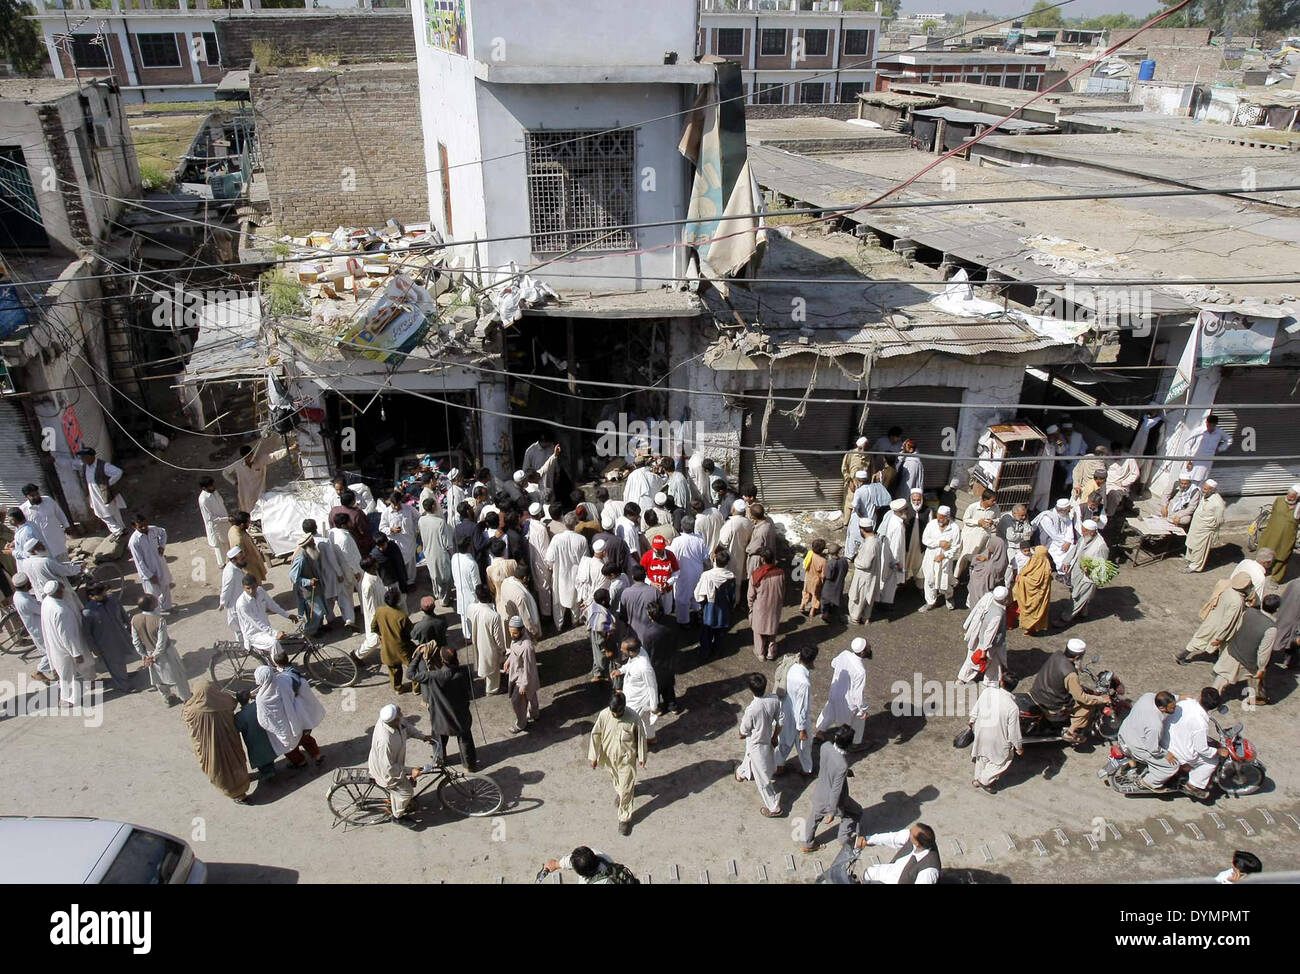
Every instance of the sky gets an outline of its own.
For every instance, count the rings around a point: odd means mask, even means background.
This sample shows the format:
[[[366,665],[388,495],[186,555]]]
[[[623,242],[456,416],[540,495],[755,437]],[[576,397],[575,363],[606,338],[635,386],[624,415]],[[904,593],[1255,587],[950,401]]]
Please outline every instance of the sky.
[[[935,0],[904,0],[901,6],[904,12],[945,11],[956,14],[971,9],[985,9],[993,13],[1009,16],[1023,13],[1033,7],[1035,0]],[[1157,0],[1085,0],[1075,0],[1058,9],[1064,18],[1088,17],[1108,13],[1125,12],[1136,15],[1149,13],[1160,6]]]

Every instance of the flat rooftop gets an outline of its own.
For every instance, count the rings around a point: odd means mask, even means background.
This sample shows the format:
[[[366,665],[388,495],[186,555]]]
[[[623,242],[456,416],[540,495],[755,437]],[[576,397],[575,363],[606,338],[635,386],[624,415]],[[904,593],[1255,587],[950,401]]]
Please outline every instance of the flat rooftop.
[[[919,84],[902,82],[890,87],[892,92],[931,99],[939,98],[1004,105],[1009,109],[1022,104],[1036,93],[996,86],[961,82]],[[1062,114],[1083,111],[1122,112],[1126,111],[1141,112],[1141,106],[1132,105],[1101,95],[1087,95],[1068,92],[1056,92],[1044,96],[1033,103],[1033,109],[1055,109]],[[867,99],[872,96],[865,94],[859,97]]]
[[[1146,112],[1091,111],[1071,114],[1070,125],[1082,131],[1133,133],[1158,137],[1176,135],[1203,142],[1225,142],[1238,145],[1264,145],[1300,152],[1300,132],[1280,130],[1254,126],[1229,125],[1179,116],[1169,116]],[[1293,99],[1275,99],[1270,103],[1279,104],[1293,101],[1300,106],[1300,92],[1292,92]]]
[[[880,57],[880,61],[896,62],[904,64],[926,65],[937,64],[961,64],[965,65],[984,64],[1012,64],[1025,65],[1034,64],[1043,65],[1049,62],[1046,57],[1014,54],[992,54],[979,52],[917,51],[905,53],[892,53],[887,57]]]
[[[79,87],[75,81],[50,78],[0,78],[0,100],[6,99],[34,104],[42,104],[57,100],[77,91]]]
[[[903,148],[910,145],[910,137],[899,133],[845,121],[823,117],[794,117],[790,118],[758,118],[745,120],[748,145],[765,145],[797,152],[849,151],[855,149]]]

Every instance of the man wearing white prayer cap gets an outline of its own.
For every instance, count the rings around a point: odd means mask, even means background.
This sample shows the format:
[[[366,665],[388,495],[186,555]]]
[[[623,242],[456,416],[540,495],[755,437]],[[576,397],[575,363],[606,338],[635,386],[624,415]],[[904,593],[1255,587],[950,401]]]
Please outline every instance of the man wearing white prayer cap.
[[[12,598],[13,605],[23,625],[41,656],[37,670],[31,674],[31,678],[45,684],[51,683],[54,671],[45,648],[41,625],[41,600],[44,592],[34,591],[30,580],[24,572],[16,572],[11,580],[14,591]]]
[[[237,615],[236,606],[240,596],[244,593],[243,580],[247,570],[247,556],[242,546],[236,545],[231,547],[226,553],[227,560],[222,569],[219,594],[218,609],[224,611],[228,625],[234,635],[236,644],[246,646],[244,634]],[[341,532],[351,537],[345,527]]]
[[[1046,714],[1059,718],[1069,717],[1069,727],[1063,734],[1063,739],[1075,746],[1086,743],[1094,709],[1110,702],[1110,697],[1089,693],[1084,689],[1079,676],[1079,667],[1087,647],[1084,641],[1078,638],[1069,640],[1065,649],[1050,656],[1038,673],[1029,692],[1030,697]]]
[[[70,591],[61,579],[54,578],[45,581],[41,589],[41,634],[51,665],[58,677],[61,702],[71,704],[81,704],[86,687],[95,677],[95,660],[85,636],[80,602],[74,602]]]
[[[1008,588],[1000,585],[979,596],[962,625],[967,648],[966,658],[958,673],[958,681],[965,683],[981,680],[984,687],[998,687],[1007,668],[1006,641]]]
[[[45,591],[50,581],[63,582],[79,574],[80,568],[75,564],[51,557],[42,540],[38,538],[29,538],[25,545],[25,557],[18,560],[17,568],[29,577],[34,592],[42,602],[45,597]],[[64,597],[75,607],[79,616],[82,608],[80,600],[72,589],[68,586]]]
[[[844,522],[848,524],[854,493],[858,484],[856,473],[861,469],[871,470],[873,459],[867,450],[868,440],[864,435],[856,439],[855,448],[845,453],[842,458],[841,473],[844,491],[843,508]]]
[[[832,672],[827,701],[818,718],[816,725],[817,736],[825,740],[836,726],[847,724],[854,729],[854,746],[861,746],[865,730],[865,720],[868,710],[866,699],[866,660],[872,658],[871,646],[864,637],[855,637],[849,647],[837,655],[832,663]]]
[[[400,822],[413,809],[414,783],[422,774],[420,768],[408,769],[406,763],[406,746],[409,737],[428,741],[428,737],[406,726],[401,710],[397,705],[391,703],[382,707],[372,733],[372,742],[368,764],[369,773],[376,783],[388,790],[390,810],[393,819]]]
[[[1096,567],[1109,560],[1109,547],[1100,533],[1098,521],[1088,519],[1081,522],[1078,540],[1067,578],[1071,588],[1071,610],[1062,618],[1057,620],[1058,625],[1067,626],[1089,615],[1089,608],[1098,588],[1097,584],[1084,565],[1085,561]]]
[[[748,580],[747,565],[747,550],[754,528],[754,523],[747,515],[747,506],[743,500],[736,500],[732,506],[732,512],[723,525],[718,536],[718,546],[727,549],[729,556],[729,563],[736,576],[735,582],[734,605],[739,606],[743,598]]]
[[[1183,571],[1189,573],[1199,572],[1204,569],[1209,554],[1219,541],[1220,532],[1226,519],[1226,504],[1217,489],[1217,481],[1208,478],[1201,486],[1202,496],[1193,513],[1187,529],[1186,546],[1186,564]]]
[[[921,540],[923,549],[922,574],[925,602],[919,611],[926,612],[935,608],[940,595],[944,596],[948,610],[955,610],[957,606],[953,598],[956,565],[960,556],[961,542],[960,525],[952,519],[952,509],[945,504],[938,508],[935,518],[927,524]]]
[[[879,591],[874,607],[883,612],[891,612],[898,584],[905,580],[907,559],[907,521],[903,515],[909,503],[903,498],[898,498],[890,502],[889,510],[880,520],[878,534],[881,543]]]
[[[1078,539],[1069,499],[1061,498],[1056,503],[1053,509],[1041,513],[1033,520],[1033,526],[1037,529],[1040,543],[1048,548],[1049,555],[1058,573],[1064,574],[1068,572],[1075,555],[1074,549]]]
[[[543,510],[542,504],[538,502],[534,502],[529,505],[528,510],[529,515],[536,518],[542,516]]]

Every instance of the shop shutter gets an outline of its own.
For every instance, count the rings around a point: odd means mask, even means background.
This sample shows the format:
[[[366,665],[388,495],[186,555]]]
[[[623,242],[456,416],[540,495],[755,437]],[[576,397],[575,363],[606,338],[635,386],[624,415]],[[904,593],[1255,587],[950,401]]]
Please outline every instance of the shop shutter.
[[[956,430],[959,422],[962,388],[916,386],[903,388],[872,390],[870,399],[900,402],[930,402],[953,403],[949,406],[892,405],[871,407],[866,427],[871,444],[894,426],[902,427],[905,436],[914,439],[919,454],[951,454],[953,442],[945,443],[947,430]],[[924,459],[925,489],[931,492],[945,485],[951,475],[953,461],[946,459]]]
[[[0,400],[0,456],[5,460],[0,465],[0,504],[5,508],[20,505],[25,500],[21,488],[28,483],[42,484],[44,480],[39,455],[31,437],[31,427],[21,408],[12,401]]]
[[[1263,456],[1300,455],[1300,409],[1233,409],[1216,407],[1213,412],[1220,417],[1220,427],[1234,437],[1234,444],[1214,463],[1210,476],[1218,482],[1220,492],[1226,496],[1282,494],[1300,478],[1300,460],[1262,461],[1250,459],[1251,454],[1242,452],[1242,429],[1254,430],[1254,453]],[[1300,374],[1296,369],[1253,366],[1227,369],[1215,398],[1224,403],[1254,403],[1295,402]]]
[[[767,508],[778,511],[797,509],[837,509],[843,505],[843,488],[840,472],[840,464],[844,453],[851,448],[857,436],[855,429],[856,406],[846,403],[807,403],[805,414],[797,426],[791,418],[781,415],[781,410],[796,406],[795,400],[776,400],[769,422],[766,446],[763,450],[747,449],[760,445],[766,398],[747,397],[742,442],[741,482],[757,484],[760,499]],[[773,390],[776,396],[801,397],[805,389]],[[834,452],[823,455],[794,453],[790,450],[821,450]],[[827,398],[851,398],[850,392],[824,393]]]

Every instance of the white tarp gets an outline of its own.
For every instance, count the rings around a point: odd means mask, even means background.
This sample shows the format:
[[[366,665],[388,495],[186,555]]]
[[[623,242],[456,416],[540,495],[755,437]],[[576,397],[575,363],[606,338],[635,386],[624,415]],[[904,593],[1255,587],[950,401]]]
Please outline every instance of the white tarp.
[[[273,554],[284,555],[293,552],[303,535],[301,526],[304,519],[312,518],[317,522],[318,533],[325,532],[332,499],[332,486],[327,483],[296,482],[264,493],[252,514],[253,518],[261,520],[263,534]]]
[[[1047,316],[1031,315],[1015,310],[1011,310],[996,302],[975,297],[974,288],[965,269],[961,268],[949,280],[949,284],[942,293],[936,295],[929,303],[938,310],[956,317],[1010,320],[1025,324],[1039,337],[1047,338],[1066,344],[1075,344],[1078,337],[1089,329],[1088,323],[1065,321]]]

